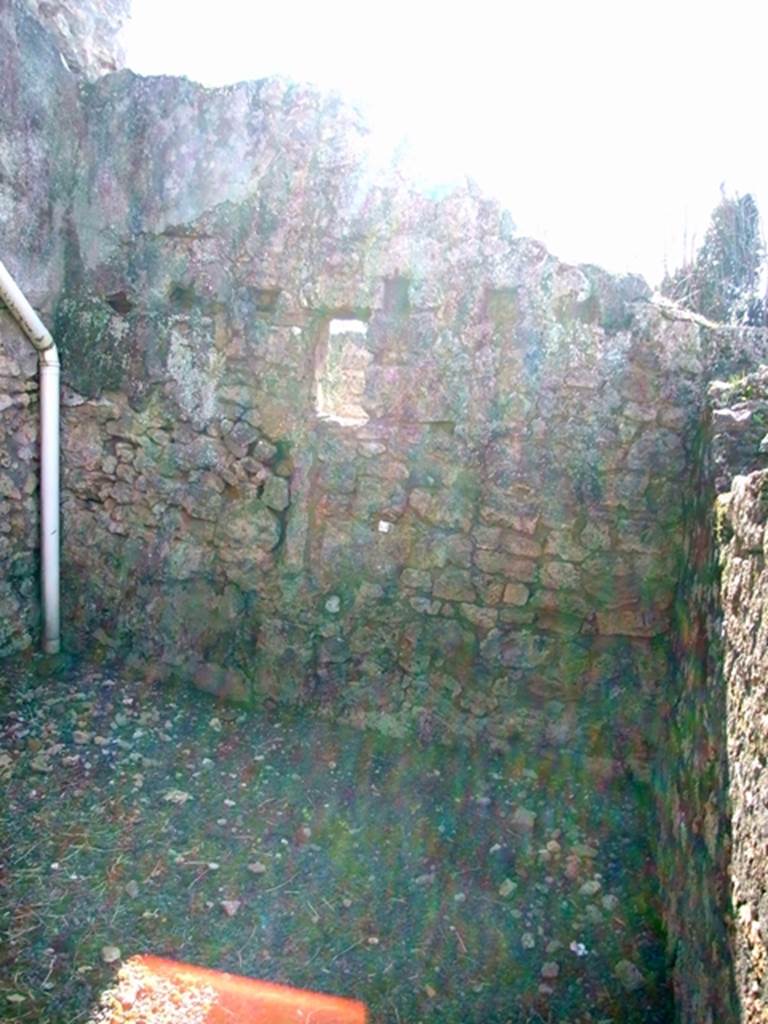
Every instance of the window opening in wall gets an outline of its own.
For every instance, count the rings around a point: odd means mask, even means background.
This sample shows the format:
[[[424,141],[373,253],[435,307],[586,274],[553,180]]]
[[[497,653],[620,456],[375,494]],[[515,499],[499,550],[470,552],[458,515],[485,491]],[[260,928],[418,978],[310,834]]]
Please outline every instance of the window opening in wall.
[[[359,425],[367,422],[369,418],[362,405],[366,384],[366,373],[372,357],[365,344],[368,328],[367,320],[350,317],[337,317],[327,321],[327,329],[321,341],[316,369],[316,409],[318,416],[345,425]]]

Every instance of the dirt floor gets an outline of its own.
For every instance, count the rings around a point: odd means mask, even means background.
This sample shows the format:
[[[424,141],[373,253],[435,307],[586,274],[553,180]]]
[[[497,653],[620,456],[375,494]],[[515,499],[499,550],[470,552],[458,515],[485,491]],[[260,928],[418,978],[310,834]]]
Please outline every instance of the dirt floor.
[[[537,1022],[670,1022],[656,883],[647,840],[653,824],[642,789],[624,778],[597,785],[573,759],[412,744],[284,713],[244,712],[189,689],[160,688],[83,667],[45,680],[8,666],[0,672],[0,776],[6,797],[0,844],[0,1022],[83,1023],[94,1016],[101,992],[113,981],[123,958],[146,951],[242,974],[364,999],[374,1024]]]

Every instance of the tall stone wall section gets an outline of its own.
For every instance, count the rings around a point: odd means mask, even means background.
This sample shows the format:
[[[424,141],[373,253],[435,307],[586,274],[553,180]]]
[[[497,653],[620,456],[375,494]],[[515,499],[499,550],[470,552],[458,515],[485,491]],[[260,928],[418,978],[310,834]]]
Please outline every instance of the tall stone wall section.
[[[32,304],[51,323],[56,299],[63,284],[65,218],[70,205],[84,122],[76,77],[64,67],[54,39],[21,3],[0,2],[0,51],[3,55],[3,72],[0,76],[0,257],[18,278]],[[39,579],[38,558],[38,468],[36,355],[10,316],[0,308],[0,650],[6,653],[30,647],[37,632]]]
[[[738,1021],[738,1003],[734,979],[730,926],[730,816],[728,804],[728,768],[721,636],[722,618],[715,533],[714,482],[711,461],[711,430],[705,416],[690,477],[687,481],[685,563],[675,608],[674,657],[676,668],[658,704],[662,733],[653,775],[658,810],[659,832],[656,854],[665,905],[665,915],[677,1015],[682,1024],[709,1024]]]
[[[725,675],[728,682],[727,710],[732,842],[731,880],[734,915],[736,976],[746,1024],[768,1021],[768,866],[766,856],[768,844],[768,778],[766,742],[768,683],[768,574],[765,561],[768,512],[768,470],[764,469],[735,481],[726,513],[734,534],[723,554],[723,588],[725,608]]]
[[[768,366],[729,387],[713,389],[713,418],[718,431],[714,447],[717,469],[732,476],[729,488],[718,496],[718,528],[723,616],[723,676],[725,687],[731,842],[730,866],[735,976],[744,1024],[768,1021],[768,741],[768,571],[765,560],[768,555]]]
[[[2,9],[10,73],[4,80],[7,126],[25,126],[24,145],[9,145],[2,199],[12,213],[2,243],[12,270],[52,323],[63,364],[62,483],[62,589],[66,644],[87,653],[100,645],[234,698],[300,701],[339,717],[401,733],[482,735],[500,743],[520,736],[642,762],[656,739],[658,686],[668,673],[670,616],[683,552],[681,474],[688,463],[709,355],[699,324],[651,304],[643,282],[560,263],[538,244],[517,238],[506,214],[468,188],[438,203],[418,196],[399,178],[372,182],[360,153],[362,126],[338,99],[276,80],[210,90],[182,80],[142,79],[124,71],[83,86],[58,58],[56,38],[17,1]],[[29,647],[36,632],[36,479],[34,359],[8,322],[3,322],[5,402],[3,650]],[[340,408],[331,417],[325,403],[341,380]]]
[[[393,238],[376,232],[391,223],[393,198],[376,195],[348,224],[328,221],[323,234],[328,260],[301,251],[319,241],[301,237],[274,254],[252,200],[206,214],[189,230],[133,239],[129,274],[121,254],[90,270],[59,299],[56,328],[72,390],[65,419],[65,536],[71,575],[89,585],[68,588],[67,619],[85,642],[98,627],[119,645],[237,696],[309,701],[351,718],[400,731],[413,727],[453,732],[488,728],[497,740],[540,726],[563,742],[590,722],[592,748],[607,751],[613,738],[640,755],[652,729],[653,690],[665,667],[665,639],[677,568],[681,472],[698,360],[696,327],[666,320],[645,301],[634,281],[616,285],[596,272],[563,267],[536,245],[509,238],[493,209],[465,195],[438,206],[407,195],[408,234]],[[332,321],[352,315],[366,324],[365,424],[340,423],[317,414],[318,374]],[[404,305],[388,305],[394,282]]]
[[[351,720],[401,732],[487,734],[498,742],[520,735],[643,759],[654,734],[654,694],[666,668],[666,637],[679,557],[680,479],[703,370],[697,325],[667,318],[650,303],[643,283],[561,264],[535,243],[516,238],[502,211],[466,190],[437,203],[414,194],[402,183],[370,184],[358,153],[359,126],[338,101],[276,81],[210,91],[181,80],[144,80],[123,71],[86,88],[74,173],[56,242],[62,252],[62,281],[47,295],[66,380],[63,425],[63,594],[66,643],[85,652],[99,642],[236,697],[308,702]],[[348,425],[318,415],[318,394],[336,319],[363,322],[360,404],[368,422]],[[7,499],[25,528],[11,539],[15,558],[35,562],[29,520],[18,513],[18,493],[34,501],[33,445],[7,469]],[[34,619],[10,629],[9,648],[32,639]],[[32,376],[18,386],[34,395]]]
[[[703,421],[687,511],[686,565],[675,615],[675,653],[679,671],[662,707],[664,726],[654,778],[658,797],[660,830],[658,858],[667,907],[667,923],[679,1018],[686,1022],[762,1022],[768,1019],[766,960],[768,889],[765,855],[768,827],[765,811],[768,783],[765,767],[765,705],[768,682],[768,576],[765,569],[768,473],[768,369],[738,379],[711,384],[708,410]],[[717,366],[719,352],[732,359],[734,348],[748,352],[760,334],[704,330]]]
[[[111,651],[161,677],[173,673],[223,697],[301,703],[319,713],[425,739],[467,734],[502,746],[516,739],[626,762],[646,778],[651,751],[660,823],[658,850],[681,1021],[765,1020],[764,693],[766,677],[765,375],[715,387],[707,408],[706,383],[754,367],[768,351],[764,332],[720,330],[678,310],[653,304],[642,281],[560,263],[536,243],[516,237],[507,216],[469,188],[437,202],[413,193],[400,179],[372,182],[360,154],[362,127],[338,100],[276,80],[210,91],[188,82],[119,73],[82,85],[118,59],[110,48],[120,11],[100,38],[97,7],[4,0],[0,5],[0,50],[12,56],[0,81],[0,240],[3,257],[56,334],[63,360],[63,584],[65,645],[88,656]],[[0,310],[0,654],[32,650],[38,633],[37,394],[34,353]],[[94,35],[71,29],[84,16]]]
[[[85,652],[107,647],[236,699],[302,702],[342,718],[402,733],[483,735],[501,744],[517,736],[643,763],[656,738],[658,688],[668,672],[670,614],[682,553],[682,474],[699,412],[707,355],[698,323],[653,306],[643,282],[561,264],[535,242],[517,238],[506,214],[468,188],[438,202],[413,193],[403,181],[371,182],[360,154],[362,127],[338,100],[276,80],[210,91],[186,81],[112,74],[74,93],[60,62],[42,99],[36,69],[21,61],[7,90],[51,109],[31,125],[41,138],[33,207],[46,200],[49,256],[25,247],[34,230],[3,240],[12,267],[52,322],[64,366],[63,461],[63,607],[66,645]],[[2,478],[7,506],[5,651],[29,645],[36,632],[34,364],[15,335],[4,368],[13,401],[3,415],[10,456]],[[53,41],[18,3],[5,9],[5,28],[55,64]],[[353,391],[354,423],[327,416],[322,394],[341,373]],[[64,171],[45,163],[46,139],[64,129],[51,113],[72,95]]]

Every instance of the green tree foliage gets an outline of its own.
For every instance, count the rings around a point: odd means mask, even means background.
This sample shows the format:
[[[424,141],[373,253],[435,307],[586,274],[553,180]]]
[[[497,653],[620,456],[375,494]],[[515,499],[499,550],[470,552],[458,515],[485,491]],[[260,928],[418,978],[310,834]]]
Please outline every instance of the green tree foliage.
[[[704,240],[694,259],[671,274],[666,274],[661,286],[662,294],[716,322],[735,324],[761,325],[766,323],[766,302],[759,292],[761,271],[765,255],[757,206],[751,195],[729,197],[721,188],[721,201],[713,212]]]

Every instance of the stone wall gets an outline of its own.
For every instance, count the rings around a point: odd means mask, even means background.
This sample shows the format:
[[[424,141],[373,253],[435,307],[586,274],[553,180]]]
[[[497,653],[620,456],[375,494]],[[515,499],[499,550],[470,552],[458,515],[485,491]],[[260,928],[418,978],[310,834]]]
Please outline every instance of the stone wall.
[[[93,79],[122,67],[124,63],[124,55],[119,39],[120,32],[128,16],[130,5],[130,0],[42,0],[24,0],[30,11],[50,33],[60,50],[63,59],[70,70],[89,79]]]
[[[90,638],[98,626],[120,643],[205,682],[262,698],[309,700],[352,718],[401,731],[409,727],[515,735],[537,723],[561,740],[589,721],[594,749],[649,739],[653,689],[665,666],[665,640],[677,569],[680,508],[679,476],[701,368],[696,325],[667,320],[648,303],[638,281],[614,282],[595,270],[564,267],[534,243],[514,240],[494,207],[467,194],[436,204],[408,194],[370,194],[350,216],[325,214],[321,236],[297,232],[280,220],[266,233],[259,210],[301,205],[301,223],[313,224],[336,171],[314,158],[309,181],[298,150],[291,176],[300,194],[284,196],[284,171],[272,196],[269,179],[261,179],[259,207],[249,198],[203,214],[193,225],[132,236],[129,265],[101,231],[89,231],[77,250],[81,273],[59,298],[56,327],[71,393],[65,420],[65,536],[71,579],[91,580],[87,587],[66,587],[73,640]],[[346,341],[366,353],[360,401],[364,424],[317,415],[317,393],[334,347]],[[394,216],[410,221],[401,234],[390,231]],[[145,86],[126,76],[130,91]]]
[[[714,492],[710,427],[704,422],[686,487],[685,563],[675,608],[674,653],[675,670],[658,705],[662,731],[653,777],[658,809],[659,831],[656,853],[665,904],[665,915],[678,1019],[686,1024],[738,1021],[729,926],[730,916],[729,862],[730,852],[730,826],[725,706],[720,635],[722,619],[715,535]]]
[[[29,299],[48,321],[52,320],[55,301],[63,282],[65,218],[70,205],[83,123],[77,80],[64,66],[50,33],[19,3],[1,2],[0,7],[0,51],[4,56],[3,73],[0,77],[0,257],[22,284]],[[35,353],[9,315],[0,309],[0,650],[7,653],[30,646],[37,633],[38,614],[37,391]]]
[[[727,389],[716,389],[713,416],[726,443],[715,451],[734,475],[729,490],[718,498],[723,630],[723,673],[726,689],[726,711],[732,844],[730,869],[734,935],[734,962],[743,1022],[753,1024],[768,1020],[768,773],[768,571],[765,560],[768,553],[768,367]]]
[[[710,408],[703,422],[687,512],[686,566],[675,616],[675,654],[679,670],[662,706],[665,725],[654,775],[659,801],[660,836],[658,858],[667,905],[667,922],[675,981],[676,1005],[681,1020],[694,1022],[765,1021],[768,1017],[766,998],[766,851],[765,692],[768,682],[765,547],[768,409],[768,369],[739,379],[710,385]],[[749,333],[704,330],[705,336],[719,351],[747,350],[756,336]]]
[[[560,263],[535,242],[517,238],[506,214],[468,188],[436,203],[398,179],[371,183],[361,152],[362,127],[338,99],[275,80],[210,91],[185,80],[144,79],[122,71],[86,86],[70,120],[73,152],[61,189],[52,189],[57,170],[40,162],[36,188],[56,198],[47,233],[56,271],[32,297],[52,316],[63,364],[63,601],[65,644],[88,653],[98,644],[239,699],[303,702],[337,716],[401,733],[486,735],[499,744],[518,736],[643,763],[656,738],[658,690],[668,671],[670,613],[682,558],[682,474],[687,464],[711,355],[698,323],[652,304],[644,282]],[[21,397],[6,409],[3,429],[12,441],[3,478],[8,509],[5,651],[29,645],[35,633],[34,364],[16,337],[6,348],[8,391]],[[23,6],[8,8],[8,31],[31,32]],[[32,261],[8,259],[28,288]],[[22,85],[33,78],[23,64],[15,70]],[[46,117],[39,133],[63,130]]]
[[[723,330],[651,299],[642,281],[560,263],[535,242],[517,237],[507,215],[470,188],[432,202],[397,178],[372,182],[360,150],[364,129],[336,98],[275,80],[210,91],[189,82],[116,73],[86,85],[61,60],[52,4],[35,19],[26,3],[0,3],[0,49],[15,56],[0,83],[0,239],[2,256],[54,330],[63,361],[63,616],[65,646],[89,656],[112,652],[157,677],[175,674],[217,694],[243,700],[297,702],[318,713],[424,739],[466,734],[503,746],[516,738],[626,763],[646,778],[651,752],[660,819],[658,852],[681,1021],[765,1020],[764,726],[761,705],[765,683],[765,375],[714,387],[707,413],[706,383],[753,368],[768,352],[765,332]],[[33,649],[38,631],[36,358],[8,316],[0,312],[0,654]]]

